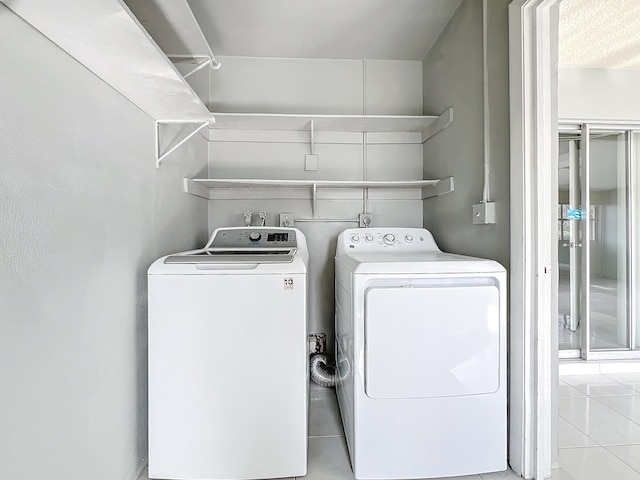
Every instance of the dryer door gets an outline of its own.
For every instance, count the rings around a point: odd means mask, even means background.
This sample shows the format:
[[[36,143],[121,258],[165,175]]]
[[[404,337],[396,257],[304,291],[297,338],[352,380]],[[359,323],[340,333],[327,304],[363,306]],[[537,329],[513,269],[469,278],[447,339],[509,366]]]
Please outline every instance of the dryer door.
[[[485,285],[467,286],[439,285],[404,287],[374,287],[366,290],[365,313],[365,391],[370,398],[420,398],[485,394],[497,391],[499,387],[500,347],[499,291],[496,285]]]

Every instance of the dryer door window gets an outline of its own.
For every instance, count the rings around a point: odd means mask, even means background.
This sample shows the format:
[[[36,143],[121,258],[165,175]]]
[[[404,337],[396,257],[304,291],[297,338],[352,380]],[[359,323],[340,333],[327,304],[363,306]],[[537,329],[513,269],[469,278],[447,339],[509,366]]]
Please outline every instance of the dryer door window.
[[[486,394],[496,392],[499,387],[500,347],[499,289],[492,285],[468,286],[374,287],[367,290],[365,300],[365,391],[370,398],[420,398]]]

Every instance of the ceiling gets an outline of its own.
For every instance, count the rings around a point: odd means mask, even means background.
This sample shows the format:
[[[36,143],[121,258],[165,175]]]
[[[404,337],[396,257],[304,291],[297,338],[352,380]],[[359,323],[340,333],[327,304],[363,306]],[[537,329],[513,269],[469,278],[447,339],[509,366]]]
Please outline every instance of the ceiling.
[[[215,54],[221,56],[235,56],[301,58],[422,60],[431,48],[462,0],[272,0],[266,1],[244,0],[187,0]]]
[[[640,68],[640,0],[563,0],[560,5],[559,54],[559,66],[574,67],[623,68]]]

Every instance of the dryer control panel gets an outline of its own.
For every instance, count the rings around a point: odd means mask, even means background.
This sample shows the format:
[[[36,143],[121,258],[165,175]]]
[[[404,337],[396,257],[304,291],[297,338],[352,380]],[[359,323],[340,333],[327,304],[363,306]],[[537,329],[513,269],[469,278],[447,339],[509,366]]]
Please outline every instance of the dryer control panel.
[[[378,228],[368,228],[348,229],[341,233],[338,238],[338,250],[348,251],[352,252],[356,251],[363,252],[400,251],[407,252],[440,252],[430,232],[426,229],[412,228]]]

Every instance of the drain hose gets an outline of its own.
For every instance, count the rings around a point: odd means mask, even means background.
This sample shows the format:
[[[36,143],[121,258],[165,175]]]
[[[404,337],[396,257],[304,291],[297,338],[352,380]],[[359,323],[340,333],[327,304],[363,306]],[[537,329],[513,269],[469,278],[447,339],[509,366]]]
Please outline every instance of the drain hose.
[[[343,380],[348,376],[348,368],[343,369],[342,377],[338,372],[337,366],[332,365],[328,365],[327,355],[316,353],[311,356],[310,361],[310,376],[312,381],[317,384],[324,387],[334,387],[338,381]],[[342,364],[346,368],[348,365],[347,360],[343,360]]]

